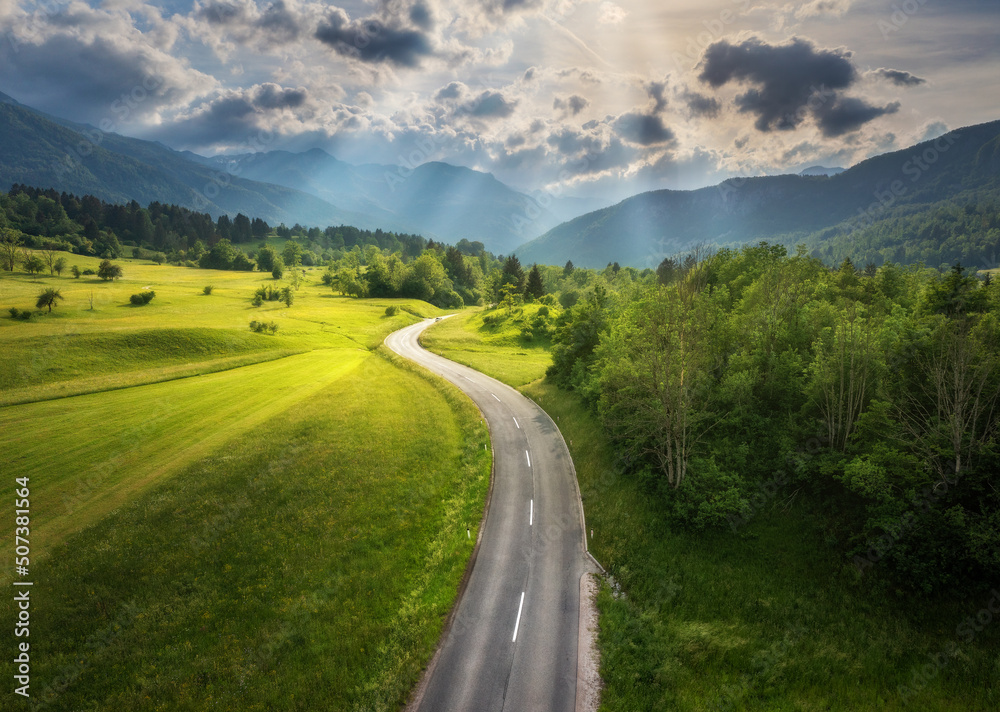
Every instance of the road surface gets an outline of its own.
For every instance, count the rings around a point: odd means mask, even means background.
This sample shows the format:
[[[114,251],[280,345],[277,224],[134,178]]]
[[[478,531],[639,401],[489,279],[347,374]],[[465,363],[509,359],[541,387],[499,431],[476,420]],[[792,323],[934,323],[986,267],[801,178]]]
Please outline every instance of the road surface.
[[[477,557],[450,628],[416,696],[415,705],[422,712],[491,712],[508,711],[573,712],[576,702],[581,575],[592,570],[586,555],[582,509],[571,458],[559,431],[544,411],[517,391],[477,371],[428,352],[419,345],[418,336],[434,321],[428,320],[392,333],[386,340],[388,348],[450,381],[473,399],[488,421],[494,453],[494,480],[488,512],[484,522]]]

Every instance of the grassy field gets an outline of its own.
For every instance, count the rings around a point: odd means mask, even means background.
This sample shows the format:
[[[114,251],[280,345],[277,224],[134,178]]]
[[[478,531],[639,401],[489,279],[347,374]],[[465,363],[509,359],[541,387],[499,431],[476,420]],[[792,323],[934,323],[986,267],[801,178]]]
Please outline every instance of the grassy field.
[[[468,311],[457,317],[445,320],[423,334],[421,342],[425,347],[455,361],[471,367],[515,387],[519,387],[542,377],[550,362],[548,340],[535,338],[527,339],[521,335],[522,328],[538,311],[541,305],[529,304],[519,309],[512,317],[492,326],[484,323],[484,318],[501,310],[491,312],[480,309]]]
[[[126,276],[113,284],[92,280],[0,274],[0,308],[29,309],[41,288],[60,287],[66,301],[27,322],[0,317],[0,431],[4,433],[3,488],[12,500],[16,477],[29,477],[31,491],[32,695],[49,709],[328,709],[398,709],[432,652],[472,548],[465,529],[477,530],[490,472],[487,435],[474,407],[447,384],[402,364],[378,345],[394,329],[441,312],[425,303],[402,300],[358,300],[336,297],[309,274],[289,307],[273,301],[254,309],[249,299],[256,286],[274,281],[263,276],[121,262]],[[0,550],[0,585],[11,585],[13,546]],[[149,285],[158,295],[145,307],[128,307],[128,296]],[[278,322],[276,337],[250,333],[250,319]],[[97,261],[69,255],[70,264],[94,268]],[[9,596],[0,607],[4,620],[15,620]],[[402,307],[399,316],[384,316],[389,303]]]
[[[940,710],[1000,710],[1000,627],[997,615],[980,631],[958,627],[988,608],[991,595],[958,593],[950,598],[911,600],[885,591],[868,580],[858,582],[839,554],[824,543],[813,504],[802,498],[777,498],[736,535],[728,531],[698,533],[668,528],[657,501],[634,480],[619,475],[612,452],[596,421],[574,396],[539,380],[521,388],[558,421],[570,448],[578,474],[588,526],[593,532],[590,549],[614,577],[603,584],[599,598],[601,671],[605,684],[601,709],[610,712],[645,710]],[[490,364],[488,339],[469,341],[477,333],[474,317],[456,317],[433,327],[425,342],[448,352],[449,335],[456,335],[454,349],[476,354],[481,363]]]

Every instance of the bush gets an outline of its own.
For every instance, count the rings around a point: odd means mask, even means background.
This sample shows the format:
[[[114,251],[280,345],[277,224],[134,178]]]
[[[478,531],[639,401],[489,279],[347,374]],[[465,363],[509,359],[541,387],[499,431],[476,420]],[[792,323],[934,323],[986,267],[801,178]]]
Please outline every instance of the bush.
[[[185,267],[192,268],[197,268],[199,267],[198,263],[192,260],[187,260],[183,263]]]
[[[8,309],[12,319],[30,320],[32,313],[30,310],[20,310],[16,307],[12,307]]]
[[[255,306],[260,306],[265,301],[278,301],[283,299],[283,289],[276,289],[269,285],[259,287],[255,291],[252,300],[252,304]]]
[[[82,271],[82,275],[89,276],[96,275],[96,271],[90,268],[87,268]]]
[[[387,307],[384,314],[388,317],[396,316],[399,312],[399,307],[395,305],[390,305],[392,306]]]
[[[78,278],[82,275],[81,271],[78,266],[74,264],[71,268],[71,272],[74,278]]]
[[[152,289],[148,291],[144,291],[138,294],[134,294],[130,296],[130,303],[135,306],[142,306],[147,304],[155,297],[155,293]]]
[[[550,312],[548,306],[541,306],[537,312],[537,316],[541,317],[545,317],[549,316]]]
[[[249,329],[255,333],[266,333],[275,334],[279,328],[277,323],[273,322],[259,322],[254,320],[249,323]]]
[[[212,285],[208,285],[203,288],[203,294],[206,295],[211,295],[213,290],[213,286]]]

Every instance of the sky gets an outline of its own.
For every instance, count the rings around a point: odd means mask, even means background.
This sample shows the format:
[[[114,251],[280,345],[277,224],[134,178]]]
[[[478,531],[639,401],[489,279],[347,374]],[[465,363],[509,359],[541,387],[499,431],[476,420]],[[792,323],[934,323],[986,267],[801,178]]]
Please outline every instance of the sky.
[[[847,167],[873,155],[900,149],[955,128],[1000,119],[1000,3],[996,0],[682,0],[346,0],[330,3],[307,0],[104,0],[0,0],[0,90],[30,107],[112,131],[207,155],[281,149],[300,152],[317,146],[348,162],[414,165],[435,159],[484,171],[521,190],[616,200],[650,188],[698,188],[734,176],[789,173],[814,165]]]

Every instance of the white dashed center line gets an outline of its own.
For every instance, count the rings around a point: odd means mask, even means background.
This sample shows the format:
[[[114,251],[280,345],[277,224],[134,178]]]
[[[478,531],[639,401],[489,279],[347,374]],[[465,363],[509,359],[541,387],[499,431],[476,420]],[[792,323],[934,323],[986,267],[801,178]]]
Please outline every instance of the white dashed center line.
[[[522,592],[521,596],[514,630],[513,635],[512,642],[516,642],[517,633],[518,633],[519,622],[522,610],[524,598],[524,592]]]

